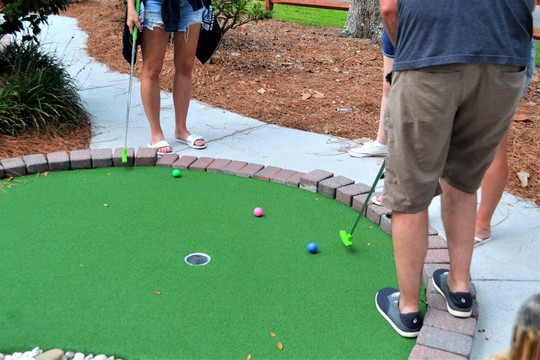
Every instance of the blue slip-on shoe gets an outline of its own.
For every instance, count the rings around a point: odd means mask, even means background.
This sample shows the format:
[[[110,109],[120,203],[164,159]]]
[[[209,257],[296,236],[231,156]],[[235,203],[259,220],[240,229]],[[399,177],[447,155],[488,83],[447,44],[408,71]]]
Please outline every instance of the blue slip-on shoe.
[[[436,269],[433,274],[433,283],[436,289],[445,299],[447,304],[447,308],[450,314],[456,317],[466,318],[471,316],[472,312],[472,296],[470,292],[458,292],[452,293],[449,289],[447,281],[449,270],[445,269]]]
[[[399,305],[400,293],[398,289],[392,288],[385,288],[376,293],[375,302],[376,306],[380,314],[386,319],[399,335],[408,338],[416,338],[418,335],[423,323],[420,312],[401,314],[399,310]]]

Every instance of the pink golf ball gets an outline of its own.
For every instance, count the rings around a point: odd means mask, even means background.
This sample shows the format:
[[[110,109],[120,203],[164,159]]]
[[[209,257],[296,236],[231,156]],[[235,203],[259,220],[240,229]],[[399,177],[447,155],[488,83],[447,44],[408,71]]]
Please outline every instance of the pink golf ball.
[[[256,207],[253,212],[253,214],[257,217],[261,217],[263,214],[263,209],[259,207]]]

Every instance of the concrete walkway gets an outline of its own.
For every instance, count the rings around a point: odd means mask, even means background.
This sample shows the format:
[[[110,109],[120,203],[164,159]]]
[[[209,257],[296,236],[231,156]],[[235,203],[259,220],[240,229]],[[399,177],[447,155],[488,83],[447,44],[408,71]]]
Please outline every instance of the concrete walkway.
[[[245,161],[304,172],[321,169],[353,179],[356,183],[372,184],[382,159],[372,158],[355,159],[348,156],[346,151],[355,144],[347,139],[295,130],[268,124],[230,112],[215,108],[197,101],[192,101],[188,121],[190,132],[203,135],[209,143],[206,150],[193,150],[172,140],[174,116],[171,94],[162,92],[162,125],[176,154]],[[527,298],[540,291],[540,209],[530,202],[505,194],[495,215],[492,241],[475,249],[471,273],[476,286],[479,317],[470,355],[470,359],[483,359],[510,346],[513,326],[519,307]],[[85,50],[87,36],[77,28],[76,19],[54,16],[49,19],[50,26],[43,29],[42,42],[46,47],[57,54],[80,84],[82,98],[92,118],[94,133],[91,148],[123,148],[126,114],[128,75],[112,72],[88,56]],[[144,147],[149,139],[149,130],[140,101],[138,80],[134,79],[132,103],[127,146],[135,148]],[[429,209],[431,226],[445,239],[441,218],[439,199],[435,199]],[[381,284],[381,287],[388,286],[397,284]],[[381,181],[378,190],[383,190]],[[389,337],[393,333],[389,327]]]

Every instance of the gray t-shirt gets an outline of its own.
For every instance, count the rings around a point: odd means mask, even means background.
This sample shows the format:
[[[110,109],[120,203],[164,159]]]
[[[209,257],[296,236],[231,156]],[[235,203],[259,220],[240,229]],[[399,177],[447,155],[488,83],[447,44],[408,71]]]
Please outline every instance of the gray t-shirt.
[[[396,55],[393,70],[398,71],[416,69],[430,66],[457,63],[482,63],[527,66],[529,54],[529,46],[532,34],[532,18],[531,9],[535,0],[493,0],[489,1],[453,0],[399,0],[398,7],[399,15],[396,39]]]

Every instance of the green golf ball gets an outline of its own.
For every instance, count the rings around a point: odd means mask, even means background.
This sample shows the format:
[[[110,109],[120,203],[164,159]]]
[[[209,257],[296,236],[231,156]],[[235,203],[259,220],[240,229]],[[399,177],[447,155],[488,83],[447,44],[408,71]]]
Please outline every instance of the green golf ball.
[[[176,178],[180,177],[181,176],[181,172],[180,169],[176,169],[172,170],[172,176]]]

